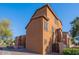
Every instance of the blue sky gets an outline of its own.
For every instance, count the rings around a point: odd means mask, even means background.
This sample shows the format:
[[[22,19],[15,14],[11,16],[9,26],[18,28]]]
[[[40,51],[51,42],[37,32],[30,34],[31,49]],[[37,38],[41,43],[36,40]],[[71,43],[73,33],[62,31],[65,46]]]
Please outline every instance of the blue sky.
[[[37,9],[43,6],[44,5],[46,4],[41,3],[43,4],[38,3],[40,4],[29,3],[25,3],[27,4],[0,4],[0,20],[6,19],[5,18],[10,20],[11,22],[11,29],[13,33],[13,37],[14,37],[25,34],[26,33],[25,28],[25,27],[28,23],[31,17],[35,11]],[[75,17],[79,16],[79,4],[69,4],[65,3],[67,4],[62,3],[58,4],[59,3],[54,3],[50,4],[50,5],[52,9],[58,17],[62,22],[63,26],[63,31],[67,31],[66,32],[70,30],[71,26],[70,23],[73,19],[74,20]]]

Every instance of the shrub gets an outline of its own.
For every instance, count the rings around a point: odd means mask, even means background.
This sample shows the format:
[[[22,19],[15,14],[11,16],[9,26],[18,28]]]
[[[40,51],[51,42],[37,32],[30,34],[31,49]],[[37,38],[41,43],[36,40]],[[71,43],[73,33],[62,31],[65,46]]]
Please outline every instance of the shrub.
[[[79,55],[79,48],[66,48],[63,50],[63,54],[66,55]]]
[[[11,39],[8,39],[4,40],[0,39],[0,47],[4,47],[11,46],[15,46],[15,40]]]

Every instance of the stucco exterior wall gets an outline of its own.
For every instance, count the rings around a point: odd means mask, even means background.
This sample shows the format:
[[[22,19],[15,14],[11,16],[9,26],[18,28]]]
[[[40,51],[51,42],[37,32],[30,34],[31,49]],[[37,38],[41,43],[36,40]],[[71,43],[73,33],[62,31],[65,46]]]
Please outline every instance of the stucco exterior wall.
[[[43,23],[43,19],[42,21],[43,18],[35,18],[37,19],[33,19],[28,28],[27,31],[26,45],[26,48],[32,51],[37,53],[41,53],[42,55],[43,49],[43,25],[42,27]]]
[[[43,15],[47,16],[46,15],[46,9],[48,8],[45,7],[38,10],[39,9],[37,9],[33,16],[33,17],[37,17]]]
[[[49,9],[47,7],[46,12],[47,10],[46,15],[47,18],[48,16],[48,21],[44,20],[43,21],[43,54],[50,53],[48,52],[52,49],[51,45],[52,47],[52,27],[53,21],[53,17]],[[48,31],[45,31],[44,27],[44,23],[47,22],[48,22]]]
[[[16,48],[18,48],[19,42],[19,38],[18,37],[14,38],[16,39],[15,44]]]
[[[21,35],[23,36],[17,36],[16,39],[15,43],[17,48],[21,46],[25,48],[26,40],[26,35]]]
[[[56,19],[56,18],[52,13],[49,8],[46,9],[47,13],[46,11],[46,16],[48,19],[48,21],[44,20],[43,21],[43,54],[49,53],[52,52],[52,48],[53,40],[54,40],[56,39],[52,37],[55,37],[51,35],[53,35],[53,32],[57,31],[55,30],[60,28],[61,30],[62,28],[62,26],[59,20]],[[48,31],[45,31],[44,28],[44,22],[48,22]],[[57,38],[57,39],[61,40],[58,38]],[[55,31],[52,31],[53,30]],[[46,43],[45,44],[45,42],[46,42]]]

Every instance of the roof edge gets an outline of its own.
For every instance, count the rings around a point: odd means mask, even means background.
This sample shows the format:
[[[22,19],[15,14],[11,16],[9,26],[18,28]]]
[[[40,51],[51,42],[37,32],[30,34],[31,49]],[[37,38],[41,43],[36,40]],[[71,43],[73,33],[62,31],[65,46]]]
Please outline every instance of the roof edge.
[[[47,22],[49,20],[46,16],[42,15],[43,16],[33,17],[32,17],[30,21],[26,27],[24,28],[26,29],[32,20],[43,17]]]
[[[37,9],[33,15],[32,17],[36,14],[37,11],[45,7],[48,7],[49,9],[55,17],[55,18],[60,21],[61,24],[62,26],[62,24],[61,20],[59,20],[59,19],[52,10],[50,6],[48,5],[50,4],[47,4],[43,6],[42,7]],[[26,27],[24,28],[26,29],[31,21],[30,19],[30,21]],[[31,18],[31,19],[32,19],[33,18]]]

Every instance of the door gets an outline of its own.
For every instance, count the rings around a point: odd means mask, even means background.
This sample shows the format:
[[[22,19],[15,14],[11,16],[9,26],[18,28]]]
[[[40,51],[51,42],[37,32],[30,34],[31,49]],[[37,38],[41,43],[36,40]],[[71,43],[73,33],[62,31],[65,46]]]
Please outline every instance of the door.
[[[54,43],[53,45],[52,43],[52,52],[60,53],[59,52],[59,44],[58,43]]]

